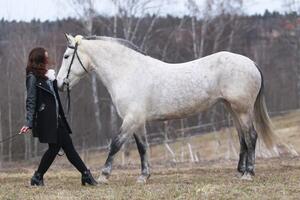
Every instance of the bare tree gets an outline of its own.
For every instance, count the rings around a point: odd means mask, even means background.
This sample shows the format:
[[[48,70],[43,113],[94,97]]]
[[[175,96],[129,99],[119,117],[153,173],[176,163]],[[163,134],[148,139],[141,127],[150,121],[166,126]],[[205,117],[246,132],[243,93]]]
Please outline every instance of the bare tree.
[[[153,0],[111,0],[111,2],[115,5],[116,9],[116,14],[120,20],[121,25],[122,23],[123,31],[124,38],[130,41],[134,41],[136,37],[137,32],[139,29],[142,18],[146,13],[156,5],[153,5]]]
[[[0,108],[0,138],[1,142],[3,139],[3,135],[2,122],[2,113]],[[0,146],[0,157],[1,155],[0,164],[0,168],[3,161],[3,143],[1,143]]]
[[[142,41],[139,46],[143,50],[147,51],[147,47],[145,45],[146,41],[147,41],[149,36],[153,30],[155,24],[160,13],[160,7],[164,4],[166,0],[159,1],[151,0],[110,0],[115,5],[116,11],[114,19],[114,35],[116,35],[117,25],[117,19],[119,19],[119,23],[122,28],[124,37],[127,40],[131,41],[135,41],[138,32],[144,16],[148,13],[153,13],[153,16],[147,29],[142,37]]]
[[[297,63],[299,63],[300,61],[299,53],[300,49],[300,25],[298,21],[297,23],[297,19],[299,22],[299,18],[296,18],[296,22],[290,22],[290,24],[288,24],[294,28],[289,28],[291,32],[293,33],[294,37],[291,37],[290,34],[287,34],[287,36],[286,40],[292,49],[294,49],[295,50],[290,52],[297,54],[294,56],[297,60]],[[283,0],[283,5],[288,13],[295,12],[299,14],[300,14],[300,0]],[[300,68],[299,66],[295,66],[292,71],[296,74],[297,78],[297,85],[298,105],[300,105]]]
[[[196,2],[195,0],[188,0],[187,2],[187,6],[191,13],[192,25],[192,29],[193,47],[194,59],[197,59],[199,56],[199,49],[197,35],[196,30],[196,26],[197,16],[198,16],[200,12],[199,7]]]
[[[0,141],[2,141],[4,137],[3,138],[3,134],[2,119],[2,115],[1,104],[0,107]],[[4,147],[2,142],[0,145],[0,157],[1,155],[0,164],[0,168],[2,164],[2,163],[4,159],[3,160],[4,153],[3,151]],[[2,60],[3,62],[2,56],[0,51],[1,58],[0,56],[0,64],[3,65]]]
[[[181,30],[186,22],[185,18],[182,18],[179,23],[179,24],[174,27],[172,31],[168,36],[166,42],[165,40],[164,46],[162,52],[161,60],[164,61],[166,61],[167,57],[168,50],[170,45],[171,44],[176,33],[177,32]]]
[[[282,4],[286,11],[290,13],[291,12],[295,12],[300,13],[300,0],[282,0]]]
[[[21,27],[20,31],[23,31],[24,34],[20,34],[16,32],[13,33],[9,36],[12,38],[12,42],[8,45],[10,45],[10,50],[11,58],[17,65],[22,66],[22,73],[24,73],[27,60],[30,49],[37,45],[38,43],[38,37],[37,35],[33,35],[27,34],[31,31],[24,23]],[[26,160],[31,159],[33,155],[32,152],[32,147],[35,153],[35,156],[37,156],[38,146],[38,142],[36,138],[30,137],[24,137],[24,145],[25,143],[24,152],[24,157]],[[21,103],[25,103],[26,93],[22,92],[23,101]],[[18,116],[22,119],[24,119],[25,111],[25,106],[23,111],[24,115],[23,115]],[[26,88],[20,87],[22,91]],[[23,84],[19,83],[17,84],[19,84],[23,86]],[[15,67],[12,69],[16,69]]]
[[[224,32],[227,25],[233,22],[239,15],[243,13],[243,0],[230,0],[226,1],[222,0],[207,0],[203,1],[191,0],[187,0],[186,5],[191,14],[192,24],[192,29],[193,47],[194,57],[196,58],[205,56],[205,41],[207,38],[207,29],[209,25],[213,25],[215,32],[214,37],[214,41],[213,50],[209,53],[214,53],[218,51],[221,40],[222,41],[230,39],[233,41],[234,28],[230,35],[224,36]],[[197,35],[197,28],[195,23],[198,18],[201,22],[201,30],[200,35]],[[226,15],[231,16],[226,18],[225,17]],[[217,18],[220,20],[215,20]],[[208,36],[211,37],[211,34]]]
[[[7,90],[8,106],[8,121],[9,133],[9,137],[12,137],[13,133],[12,132],[13,127],[12,126],[12,103],[11,88],[11,84],[7,84]],[[12,160],[12,141],[10,140],[8,144],[8,161],[11,162]],[[7,65],[6,74],[9,79],[11,78],[10,68],[11,66],[9,61],[9,64]]]

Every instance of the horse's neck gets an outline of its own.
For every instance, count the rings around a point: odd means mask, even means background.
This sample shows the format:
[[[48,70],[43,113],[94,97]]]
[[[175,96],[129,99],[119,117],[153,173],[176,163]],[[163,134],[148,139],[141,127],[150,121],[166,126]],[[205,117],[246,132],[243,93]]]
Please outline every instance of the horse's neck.
[[[141,54],[119,44],[116,44],[112,41],[110,45],[108,41],[91,41],[87,45],[87,51],[95,65],[95,70],[106,87],[110,88],[114,84],[121,81],[125,78],[130,76],[138,67],[143,67],[140,57],[145,56]]]

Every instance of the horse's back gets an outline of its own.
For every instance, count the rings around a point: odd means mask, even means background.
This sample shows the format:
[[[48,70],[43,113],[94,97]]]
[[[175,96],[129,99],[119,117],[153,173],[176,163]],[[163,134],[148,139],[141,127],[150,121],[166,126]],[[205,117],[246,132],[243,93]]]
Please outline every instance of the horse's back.
[[[231,102],[236,101],[251,102],[246,104],[251,104],[254,102],[260,87],[261,81],[260,74],[255,65],[249,58],[241,55],[228,52],[219,52],[190,62],[178,64],[171,64],[167,66],[163,66],[153,81],[155,86],[151,93],[152,106],[151,107],[152,113],[158,114],[161,116],[171,116],[169,118],[175,117],[184,114],[186,115],[190,113],[199,112],[204,110],[211,106],[220,99],[224,99]]]

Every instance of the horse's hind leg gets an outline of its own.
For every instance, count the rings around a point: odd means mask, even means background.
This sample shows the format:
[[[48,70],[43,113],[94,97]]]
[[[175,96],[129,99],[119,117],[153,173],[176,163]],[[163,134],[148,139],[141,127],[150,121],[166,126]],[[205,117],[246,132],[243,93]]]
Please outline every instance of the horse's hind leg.
[[[239,173],[240,172],[242,175],[246,172],[247,158],[247,148],[246,144],[245,139],[242,132],[241,131],[237,131],[241,133],[239,133],[240,149],[239,160],[237,169]]]
[[[224,101],[225,106],[231,114],[234,120],[234,123],[238,132],[240,144],[240,149],[239,160],[237,170],[242,174],[244,178],[248,179],[255,174],[254,170],[255,160],[255,150],[257,138],[257,133],[253,125],[253,119],[252,112],[248,110],[248,111],[241,112],[236,106],[234,110],[231,105],[228,101]]]
[[[250,177],[255,175],[254,169],[255,167],[255,152],[257,137],[257,133],[255,129],[254,130],[253,119],[250,111],[247,113],[243,113],[238,115],[239,121],[240,121],[242,136],[247,148],[246,160],[244,156],[242,156],[242,160],[244,163],[244,158],[246,161],[246,168],[244,173],[242,179],[250,179],[252,178]],[[242,166],[242,172],[244,169]],[[240,165],[244,166],[244,164]],[[241,157],[240,160],[241,162]]]
[[[234,124],[237,130],[239,138],[240,146],[239,160],[237,168],[238,172],[239,172],[243,175],[246,171],[247,159],[247,146],[245,140],[244,134],[243,133],[238,115],[234,112],[232,108],[230,103],[225,100],[223,100],[223,105],[224,103],[225,107],[232,117],[234,122]]]
[[[146,131],[145,126],[143,126],[140,128],[140,132],[138,134],[134,134],[134,137],[136,142],[140,157],[141,161],[141,175],[138,177],[137,182],[140,183],[146,183],[147,180],[150,176],[150,171],[148,157],[148,144],[146,136]]]

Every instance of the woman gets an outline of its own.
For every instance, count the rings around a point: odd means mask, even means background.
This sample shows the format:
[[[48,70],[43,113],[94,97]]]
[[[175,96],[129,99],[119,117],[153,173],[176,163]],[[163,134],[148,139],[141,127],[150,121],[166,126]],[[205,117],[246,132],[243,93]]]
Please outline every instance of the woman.
[[[55,74],[54,70],[47,70],[48,60],[48,52],[43,48],[34,48],[29,55],[26,71],[26,86],[27,90],[26,109],[26,124],[21,129],[20,133],[25,133],[30,129],[32,129],[33,136],[39,138],[40,143],[48,143],[49,147],[42,158],[39,166],[31,179],[31,185],[42,186],[44,185],[43,178],[44,175],[54,160],[61,147],[63,149],[68,159],[82,175],[82,185],[88,184],[91,185],[96,185],[97,183],[79,156],[74,147],[70,136],[71,130],[67,121],[66,120],[61,104],[57,88],[57,83],[55,79]]]

